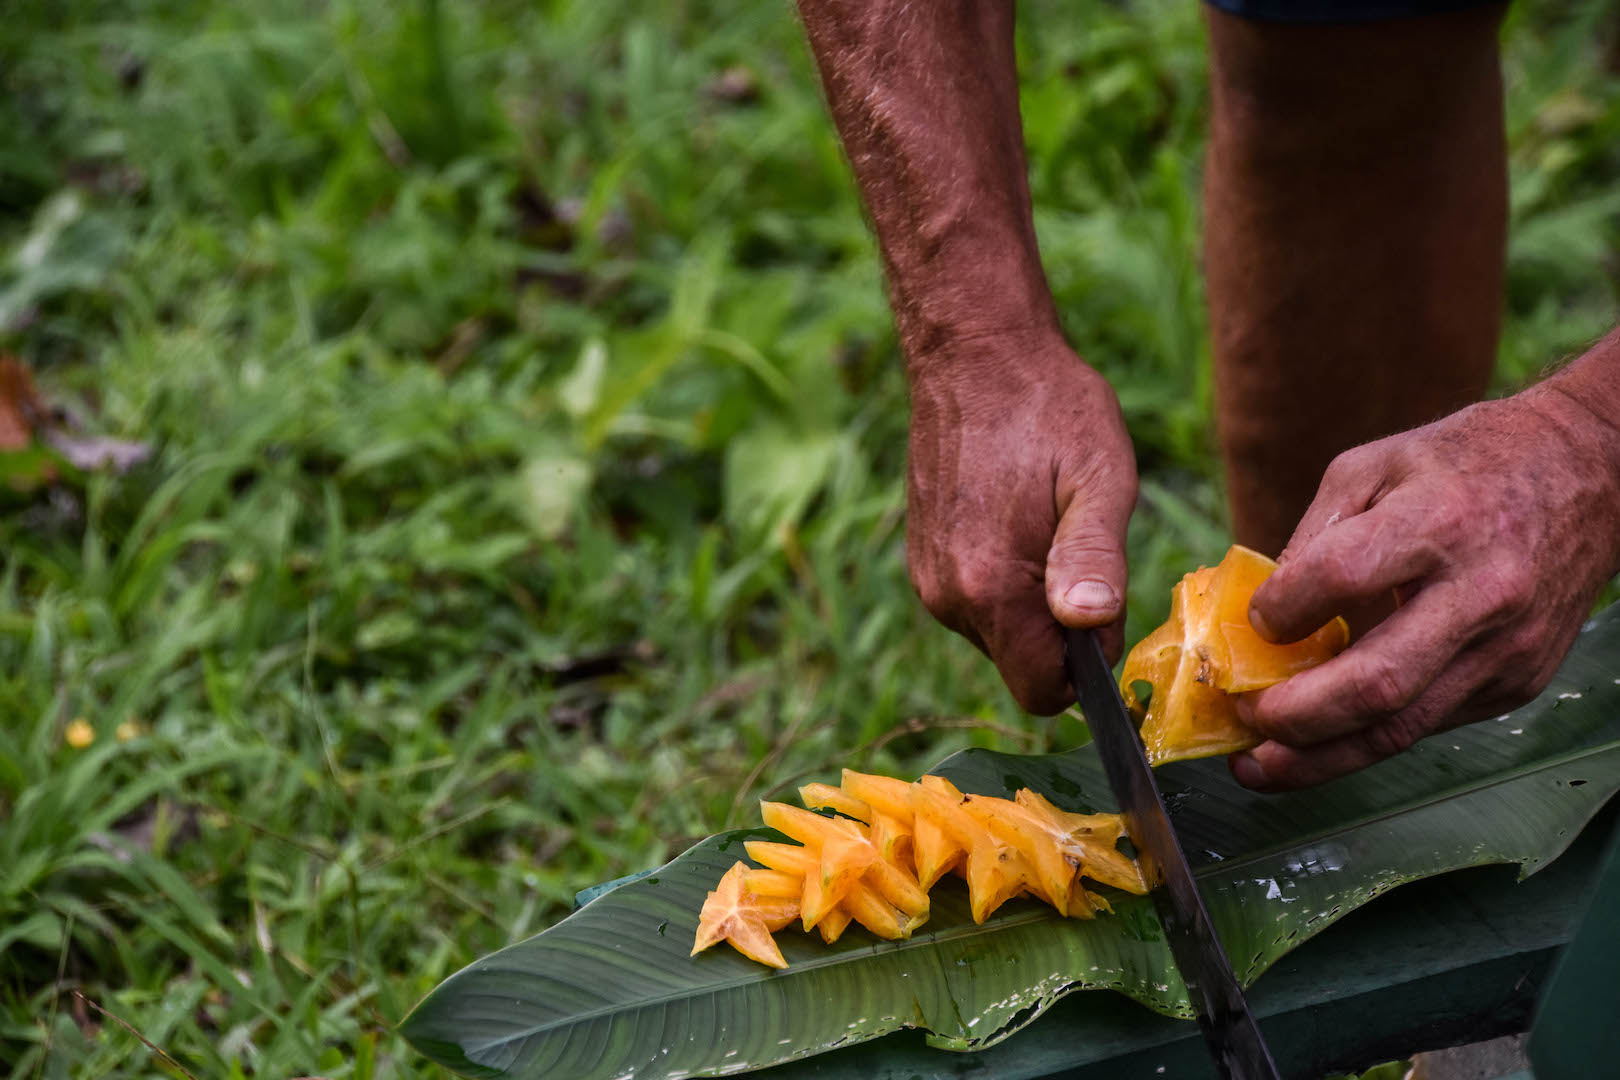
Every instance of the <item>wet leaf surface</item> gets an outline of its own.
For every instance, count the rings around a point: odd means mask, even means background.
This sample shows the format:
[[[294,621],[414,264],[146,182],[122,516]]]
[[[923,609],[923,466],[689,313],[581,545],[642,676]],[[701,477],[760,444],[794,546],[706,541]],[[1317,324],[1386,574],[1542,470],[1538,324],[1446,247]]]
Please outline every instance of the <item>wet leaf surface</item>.
[[[469,1074],[518,1077],[724,1074],[800,1058],[906,1027],[923,1028],[934,1046],[969,1051],[992,1045],[1030,1022],[1058,998],[1082,989],[1113,988],[1168,1016],[1191,1012],[1149,900],[1113,892],[1115,917],[1068,921],[1037,902],[1010,902],[982,927],[972,924],[964,888],[949,882],[934,891],[934,918],[908,942],[882,942],[853,927],[834,947],[790,931],[777,935],[789,968],[776,973],[721,950],[688,958],[699,908],[752,831],[710,837],[654,874],[609,891],[551,930],[478,961],[443,983],[404,1021],[403,1032],[424,1054]],[[1376,896],[1410,881],[1470,866],[1514,862],[1528,875],[1558,855],[1620,784],[1620,679],[1611,674],[1620,639],[1620,609],[1591,623],[1556,679],[1536,701],[1501,718],[1437,736],[1399,758],[1310,792],[1263,797],[1236,786],[1218,760],[1168,767],[1160,773],[1182,841],[1192,854],[1206,901],[1241,979],[1251,984],[1277,959]],[[1113,810],[1099,764],[1088,747],[1042,758],[966,750],[937,767],[965,791],[1004,796],[1026,785],[1071,811]]]

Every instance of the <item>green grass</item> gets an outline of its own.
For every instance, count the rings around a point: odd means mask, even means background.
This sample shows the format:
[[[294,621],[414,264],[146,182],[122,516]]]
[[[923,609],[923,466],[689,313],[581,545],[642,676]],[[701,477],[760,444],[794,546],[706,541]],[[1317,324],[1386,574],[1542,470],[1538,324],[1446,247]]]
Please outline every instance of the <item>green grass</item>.
[[[911,595],[902,560],[903,389],[873,250],[787,4],[570,2],[22,0],[0,24],[0,342],[94,430],[152,444],[148,465],[8,500],[0,517],[0,1059],[19,1077],[172,1076],[112,1013],[197,1076],[397,1077],[428,1074],[390,1028],[422,993],[465,962],[561,918],[577,888],[660,862],[695,838],[753,816],[752,800],[848,764],[907,774],[966,744],[1043,751],[1075,742],[1075,721],[1024,718],[973,649],[932,624]],[[1193,1],[1026,3],[1026,109],[1040,227],[1055,290],[1076,342],[1119,386],[1144,466],[1144,501],[1132,532],[1131,634],[1160,619],[1173,577],[1227,543],[1209,430],[1196,193],[1204,98],[1200,17]],[[1523,4],[1508,29],[1516,228],[1501,385],[1522,381],[1606,328],[1616,304],[1620,82],[1603,68],[1615,5]],[[76,717],[98,732],[83,751],[63,741]]]

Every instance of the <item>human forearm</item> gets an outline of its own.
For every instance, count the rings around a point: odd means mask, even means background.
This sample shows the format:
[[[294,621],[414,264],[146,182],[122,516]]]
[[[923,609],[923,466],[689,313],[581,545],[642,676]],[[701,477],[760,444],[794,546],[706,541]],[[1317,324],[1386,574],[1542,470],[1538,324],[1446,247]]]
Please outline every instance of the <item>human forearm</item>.
[[[908,0],[797,0],[829,103],[880,241],[901,342],[914,372],[956,343],[1000,335],[1057,334],[1057,322],[1036,249],[1018,107],[1011,0],[955,0],[949,3],[915,3]]]
[[[1568,421],[1587,434],[1593,452],[1616,480],[1616,486],[1620,488],[1620,328],[1609,334],[1580,357],[1526,392],[1542,399],[1554,397],[1563,405]]]

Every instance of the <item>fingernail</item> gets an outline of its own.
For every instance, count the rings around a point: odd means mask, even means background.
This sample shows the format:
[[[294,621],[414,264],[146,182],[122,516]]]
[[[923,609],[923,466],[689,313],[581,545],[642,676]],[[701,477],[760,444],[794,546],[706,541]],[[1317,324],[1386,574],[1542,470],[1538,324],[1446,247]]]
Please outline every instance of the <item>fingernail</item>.
[[[1269,786],[1269,778],[1265,770],[1252,755],[1242,754],[1234,757],[1231,763],[1231,770],[1235,778],[1241,785],[1253,789],[1263,789]]]
[[[1084,615],[1110,616],[1117,610],[1118,602],[1117,594],[1110,586],[1100,580],[1088,579],[1079,582],[1071,586],[1064,595],[1064,604]]]

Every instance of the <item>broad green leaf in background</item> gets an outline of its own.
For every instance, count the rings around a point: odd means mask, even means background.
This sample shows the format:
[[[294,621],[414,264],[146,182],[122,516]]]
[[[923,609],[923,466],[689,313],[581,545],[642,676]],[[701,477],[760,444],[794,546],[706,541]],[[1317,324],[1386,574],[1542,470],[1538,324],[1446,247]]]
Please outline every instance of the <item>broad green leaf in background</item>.
[[[107,215],[87,208],[84,200],[76,191],[66,190],[41,203],[27,238],[14,250],[7,265],[0,269],[0,333],[20,321],[29,307],[59,293],[99,288],[116,262],[123,256],[129,238]]]
[[[525,522],[540,540],[553,541],[566,532],[592,480],[592,468],[587,460],[567,454],[546,454],[532,457],[523,464],[516,482],[515,493],[516,506]]]
[[[600,338],[592,338],[584,346],[572,371],[557,384],[556,393],[559,403],[570,416],[577,420],[589,415],[601,398],[607,366],[607,348]]]
[[[841,451],[849,449],[849,437],[837,431],[799,433],[780,425],[763,426],[736,438],[726,450],[724,474],[725,515],[734,525],[752,535],[775,535],[781,527],[795,524],[826,481]]]
[[[950,880],[935,889],[932,921],[909,942],[881,942],[854,928],[832,947],[790,929],[777,935],[789,968],[772,972],[724,948],[688,957],[703,896],[742,852],[740,840],[770,832],[753,829],[709,838],[651,876],[614,889],[550,930],[476,962],[440,985],[404,1022],[402,1032],[423,1054],[472,1076],[669,1077],[730,1073],[799,1058],[910,1026],[924,1028],[935,1046],[966,1051],[989,1046],[1025,1025],[1060,996],[1082,989],[1114,988],[1167,1015],[1190,1016],[1186,995],[1148,899],[1115,895],[1115,916],[1066,921],[1035,902],[1010,903],[982,927],[971,923],[960,884]],[[1433,737],[1405,755],[1316,790],[1285,796],[1258,796],[1234,785],[1220,760],[1161,769],[1161,782],[1218,929],[1242,981],[1250,984],[1285,953],[1377,895],[1402,883],[1464,867],[1507,862],[1529,875],[1555,857],[1620,785],[1620,679],[1613,674],[1620,632],[1620,607],[1590,623],[1552,685],[1534,702],[1500,718]],[[1046,758],[963,751],[936,769],[967,791],[1004,795],[1026,785],[1073,809],[1110,805],[1098,762],[1088,747]]]

